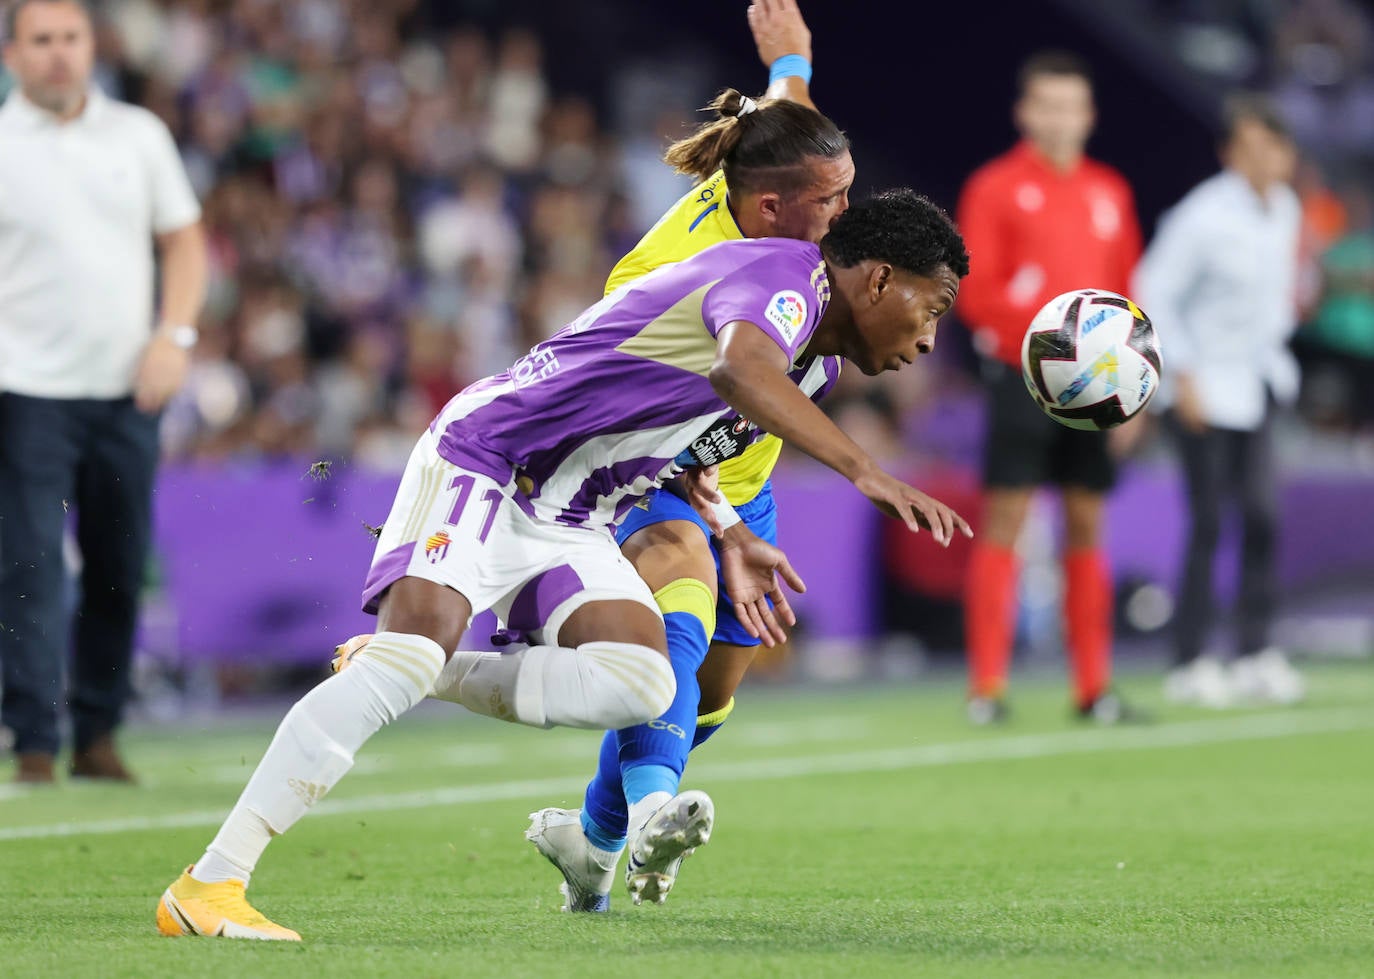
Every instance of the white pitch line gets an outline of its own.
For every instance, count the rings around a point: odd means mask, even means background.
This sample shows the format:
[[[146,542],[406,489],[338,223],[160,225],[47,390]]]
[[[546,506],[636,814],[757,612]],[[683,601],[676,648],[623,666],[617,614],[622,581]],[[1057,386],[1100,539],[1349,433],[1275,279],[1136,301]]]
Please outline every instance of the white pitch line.
[[[1086,753],[1177,748],[1284,737],[1374,729],[1374,710],[1344,708],[1319,711],[1261,714],[1229,719],[1205,720],[1152,727],[1073,731],[983,739],[920,746],[700,765],[693,768],[693,782],[735,781],[831,774],[838,775],[994,761],[1025,760]],[[585,777],[558,777],[399,793],[376,794],[322,802],[313,809],[317,816],[393,811],[521,799],[537,799],[580,792],[586,784]],[[219,826],[227,810],[222,808],[155,816],[0,828],[0,842],[163,829]]]
[[[810,742],[831,742],[864,740],[871,734],[873,726],[869,717],[847,717],[825,718],[810,721],[766,722],[752,722],[740,725],[740,730],[731,733],[732,743],[758,747],[772,747]]]

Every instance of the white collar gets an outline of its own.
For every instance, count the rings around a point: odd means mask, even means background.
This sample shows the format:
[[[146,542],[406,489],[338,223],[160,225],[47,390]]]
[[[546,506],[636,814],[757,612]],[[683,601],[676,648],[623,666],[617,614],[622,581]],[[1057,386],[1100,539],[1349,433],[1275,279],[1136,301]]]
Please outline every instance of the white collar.
[[[35,129],[53,126],[59,126],[88,123],[99,119],[105,110],[108,100],[98,85],[92,84],[88,89],[82,112],[76,117],[65,123],[58,120],[53,114],[38,106],[26,97],[20,88],[16,86],[0,109],[0,114],[7,116],[26,128]]]
[[[1269,189],[1267,194],[1261,195],[1243,174],[1227,167],[1222,173],[1228,193],[1243,199],[1248,205],[1259,211],[1268,212],[1282,198],[1282,184],[1277,184]]]

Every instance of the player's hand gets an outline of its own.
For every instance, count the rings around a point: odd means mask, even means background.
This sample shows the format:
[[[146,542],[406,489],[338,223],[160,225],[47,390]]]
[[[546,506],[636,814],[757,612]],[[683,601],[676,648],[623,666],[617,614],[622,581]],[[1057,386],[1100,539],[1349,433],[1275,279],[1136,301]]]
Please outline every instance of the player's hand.
[[[719,482],[718,478],[719,470],[718,466],[688,468],[680,477],[688,502],[707,524],[713,535],[718,538],[723,535],[723,530],[711,504],[721,503],[722,497],[718,490]]]
[[[170,399],[183,385],[190,366],[190,353],[164,335],[156,333],[145,347],[135,376],[134,393],[135,404],[140,411],[151,414],[161,410]]]
[[[778,580],[779,574],[793,591],[803,593],[806,589],[805,583],[791,566],[782,550],[760,539],[740,523],[729,530],[719,545],[722,583],[733,601],[736,616],[752,637],[759,639],[769,649],[787,640],[783,624],[794,626],[796,619]],[[771,597],[773,606],[770,610],[768,601]]]
[[[779,58],[788,54],[799,54],[811,62],[812,58],[811,34],[794,0],[753,0],[747,11],[747,17],[760,58],[765,67],[770,67]]]
[[[1174,411],[1178,421],[1186,430],[1194,434],[1204,434],[1208,427],[1205,412],[1200,394],[1191,377],[1179,375],[1175,377],[1176,386]]]
[[[910,530],[917,533],[922,527],[930,530],[936,542],[944,546],[952,542],[955,530],[962,532],[965,537],[973,538],[973,531],[966,521],[950,507],[874,467],[853,481],[855,487],[884,512],[903,521]]]

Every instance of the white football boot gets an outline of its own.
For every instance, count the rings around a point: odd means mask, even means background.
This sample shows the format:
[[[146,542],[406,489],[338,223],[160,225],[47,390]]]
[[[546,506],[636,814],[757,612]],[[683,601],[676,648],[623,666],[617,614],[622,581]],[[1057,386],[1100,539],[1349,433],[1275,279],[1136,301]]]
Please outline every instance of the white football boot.
[[[1230,679],[1238,696],[1252,702],[1285,705],[1295,704],[1304,699],[1306,692],[1306,683],[1302,674],[1292,667],[1281,649],[1269,647],[1255,654],[1239,657],[1231,664]]]
[[[1231,706],[1235,700],[1231,681],[1223,665],[1212,656],[1203,655],[1186,664],[1171,669],[1165,676],[1163,693],[1166,700],[1172,703],[1197,706],[1212,709],[1224,709]]]
[[[559,886],[565,902],[561,910],[573,912],[605,912],[609,910],[610,892],[613,885],[618,854],[613,854],[607,865],[605,856],[598,856],[609,852],[595,849],[582,830],[580,811],[557,808],[547,808],[530,814],[531,824],[524,836],[560,871],[565,881]]]
[[[673,797],[649,817],[636,832],[632,832],[627,849],[630,855],[624,880],[635,905],[639,905],[646,899],[653,903],[663,904],[675,883],[683,859],[709,840],[714,822],[714,804],[707,794],[698,790],[687,790]]]

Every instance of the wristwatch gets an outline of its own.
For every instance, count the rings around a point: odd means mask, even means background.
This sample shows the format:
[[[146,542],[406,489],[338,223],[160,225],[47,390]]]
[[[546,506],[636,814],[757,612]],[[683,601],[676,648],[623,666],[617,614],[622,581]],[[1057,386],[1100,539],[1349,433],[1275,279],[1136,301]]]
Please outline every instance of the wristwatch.
[[[195,326],[187,324],[181,324],[163,327],[160,332],[169,339],[176,346],[184,350],[189,350],[194,348],[199,338],[199,332]]]

